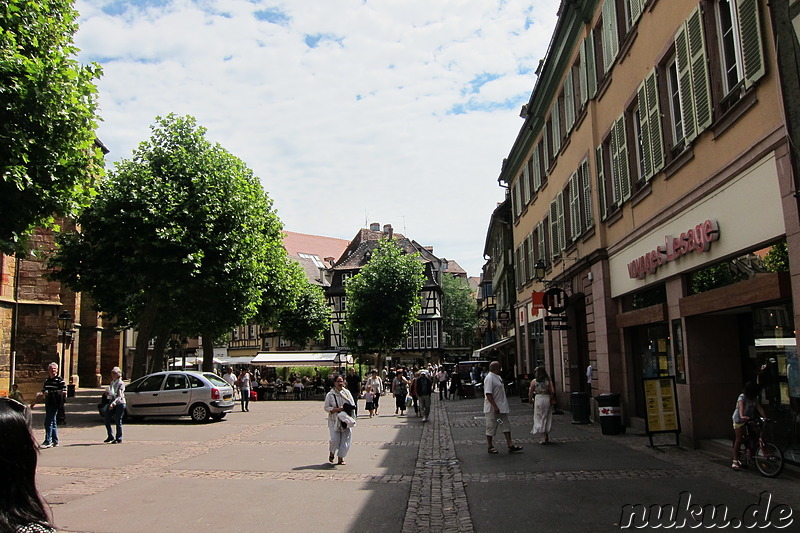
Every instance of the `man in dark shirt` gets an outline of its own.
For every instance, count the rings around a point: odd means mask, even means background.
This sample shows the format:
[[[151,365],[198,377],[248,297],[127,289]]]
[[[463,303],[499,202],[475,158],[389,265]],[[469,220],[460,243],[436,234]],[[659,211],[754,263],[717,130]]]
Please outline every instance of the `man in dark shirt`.
[[[48,367],[48,371],[49,377],[45,380],[41,395],[36,397],[42,399],[45,404],[45,419],[44,423],[45,431],[45,439],[40,448],[48,448],[58,446],[59,442],[57,432],[57,415],[59,410],[63,405],[66,392],[66,385],[62,377],[58,375],[59,365],[53,361]]]
[[[360,375],[356,374],[355,368],[351,367],[348,374],[346,378],[346,386],[352,395],[356,405],[353,417],[357,419],[357,409],[358,399],[360,395],[361,391],[361,379]]]

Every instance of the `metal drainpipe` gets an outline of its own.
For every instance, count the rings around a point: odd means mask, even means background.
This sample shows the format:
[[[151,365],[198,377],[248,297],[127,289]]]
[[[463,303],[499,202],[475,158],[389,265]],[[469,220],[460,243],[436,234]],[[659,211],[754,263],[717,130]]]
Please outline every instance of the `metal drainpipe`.
[[[12,386],[15,382],[16,348],[18,324],[19,304],[19,284],[21,261],[18,253],[15,253],[15,260],[14,301],[12,324],[10,343],[11,352],[10,365],[10,380],[8,390],[12,391]]]

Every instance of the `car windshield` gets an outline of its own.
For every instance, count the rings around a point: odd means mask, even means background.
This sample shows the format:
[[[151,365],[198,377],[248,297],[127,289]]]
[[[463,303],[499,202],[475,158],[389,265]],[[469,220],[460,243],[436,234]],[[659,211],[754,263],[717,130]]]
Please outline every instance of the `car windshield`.
[[[203,377],[204,377],[214,385],[219,386],[227,387],[230,385],[226,381],[216,375],[212,373],[203,373]]]

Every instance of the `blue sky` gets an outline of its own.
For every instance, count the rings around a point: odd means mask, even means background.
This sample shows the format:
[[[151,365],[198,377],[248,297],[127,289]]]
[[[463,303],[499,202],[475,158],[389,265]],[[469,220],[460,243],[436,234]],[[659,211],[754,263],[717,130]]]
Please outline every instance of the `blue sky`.
[[[489,215],[505,194],[495,181],[522,123],[518,111],[529,97],[535,81],[533,71],[545,54],[555,22],[559,0],[290,0],[279,2],[255,0],[76,0],[81,19],[76,41],[82,62],[97,61],[105,72],[98,84],[102,121],[98,135],[110,150],[109,163],[131,156],[132,150],[147,137],[155,117],[172,112],[193,115],[208,131],[207,136],[246,162],[262,180],[287,230],[348,239],[371,222],[389,225],[422,244],[433,246],[435,255],[458,261],[470,275],[479,275]]]

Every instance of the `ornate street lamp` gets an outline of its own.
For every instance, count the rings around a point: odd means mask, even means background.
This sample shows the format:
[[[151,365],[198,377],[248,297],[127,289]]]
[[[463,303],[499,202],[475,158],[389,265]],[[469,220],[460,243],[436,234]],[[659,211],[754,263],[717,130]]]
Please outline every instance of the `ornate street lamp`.
[[[73,322],[73,318],[67,309],[63,309],[57,318],[57,322],[59,331],[59,338],[62,344],[61,349],[61,360],[60,365],[62,377],[67,378],[67,371],[65,363],[65,349],[67,345],[71,343],[74,331],[72,330]]]
[[[533,276],[536,281],[543,281],[545,277],[546,273],[546,266],[543,260],[539,259],[534,266],[534,276]]]

